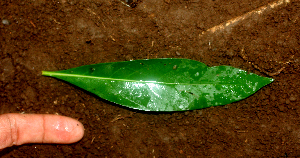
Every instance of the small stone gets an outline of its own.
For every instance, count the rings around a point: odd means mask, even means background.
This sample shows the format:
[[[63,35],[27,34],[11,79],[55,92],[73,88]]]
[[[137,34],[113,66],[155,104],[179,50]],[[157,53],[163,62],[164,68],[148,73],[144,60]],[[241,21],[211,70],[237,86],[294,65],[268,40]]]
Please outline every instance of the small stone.
[[[2,24],[7,25],[9,25],[10,24],[9,20],[5,19],[2,19]]]
[[[187,111],[183,113],[185,114],[183,115],[188,116],[189,115],[189,111]]]
[[[198,115],[202,115],[203,113],[202,109],[201,111],[200,109],[198,112]]]
[[[146,150],[144,149],[139,149],[139,152],[142,154],[146,153]]]
[[[36,91],[30,86],[28,86],[24,92],[26,93],[24,93],[26,97],[29,101],[35,102],[36,100]]]
[[[281,112],[283,112],[285,108],[283,107],[285,106],[281,105],[278,107]]]
[[[281,104],[286,103],[286,99],[281,98],[280,100],[279,100]]]
[[[290,100],[288,99],[286,99],[286,104],[289,104],[290,102]]]
[[[275,101],[276,100],[276,96],[272,95],[270,97],[271,101]]]
[[[129,54],[125,56],[125,60],[128,61],[132,61],[133,60],[133,56],[130,54]]]
[[[230,57],[233,57],[234,56],[234,52],[230,50],[225,53]]]
[[[271,90],[267,89],[265,90],[265,94],[269,96],[270,95],[270,91]]]
[[[2,59],[2,61],[0,61],[0,81],[7,81],[11,79],[9,78],[13,78],[15,70],[12,59],[8,58],[4,58],[6,59]]]
[[[165,3],[169,4],[170,2],[170,0],[164,0]]]
[[[289,99],[292,103],[293,102],[297,100],[297,98],[296,97],[292,95]]]

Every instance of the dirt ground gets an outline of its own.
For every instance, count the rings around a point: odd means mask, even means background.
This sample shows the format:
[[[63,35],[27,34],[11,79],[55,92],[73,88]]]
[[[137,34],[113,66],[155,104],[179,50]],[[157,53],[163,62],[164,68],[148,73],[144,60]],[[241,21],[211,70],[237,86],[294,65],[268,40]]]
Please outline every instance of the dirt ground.
[[[0,153],[0,157],[166,157],[300,157],[300,115],[299,98],[300,20],[300,0],[231,0],[226,1],[218,0],[140,0],[135,3],[136,7],[132,8],[117,0],[4,0],[0,0],[0,113],[43,113],[63,115],[77,119],[82,122],[85,128],[85,137],[77,143],[69,145],[45,144],[30,144],[8,148]],[[41,76],[41,70],[53,71],[66,69],[89,64],[152,58],[186,58],[203,62],[209,66],[228,65],[268,77],[272,77],[276,80],[244,100],[227,105],[185,112],[155,113],[131,110],[104,100],[64,82],[48,77]]]

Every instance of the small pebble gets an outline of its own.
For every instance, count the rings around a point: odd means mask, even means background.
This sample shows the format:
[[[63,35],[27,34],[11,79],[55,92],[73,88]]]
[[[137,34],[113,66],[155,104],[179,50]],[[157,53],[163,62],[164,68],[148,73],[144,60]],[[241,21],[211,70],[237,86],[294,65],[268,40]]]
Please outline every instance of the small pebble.
[[[282,98],[278,100],[280,101],[279,102],[282,104],[286,102],[286,100]]]
[[[270,97],[271,101],[275,101],[276,100],[276,96],[272,95]]]
[[[130,61],[134,60],[132,55],[130,54],[129,54],[125,56],[125,59],[126,61]]]
[[[2,24],[7,25],[11,24],[10,23],[7,19],[2,19]]]
[[[295,96],[291,96],[289,99],[291,102],[296,101],[297,98]]]
[[[12,78],[13,78],[15,70],[12,59],[8,58],[3,58],[5,59],[1,59],[0,62],[0,81],[8,81]]]
[[[281,112],[283,112],[285,108],[283,105],[281,105],[278,107]]]
[[[184,113],[185,116],[189,115],[189,111],[187,111],[185,112]]]
[[[202,115],[203,113],[202,109],[201,111],[200,109],[198,112],[198,115]]]
[[[170,0],[164,0],[165,3],[169,4],[170,2]]]

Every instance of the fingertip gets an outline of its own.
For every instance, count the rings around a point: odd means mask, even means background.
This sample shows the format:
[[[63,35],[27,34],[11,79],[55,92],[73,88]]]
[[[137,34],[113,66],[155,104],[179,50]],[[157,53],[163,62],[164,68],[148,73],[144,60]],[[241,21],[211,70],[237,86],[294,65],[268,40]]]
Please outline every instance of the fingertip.
[[[73,142],[71,143],[76,142],[82,139],[84,135],[84,127],[82,123],[74,119],[72,120],[74,120],[74,124],[76,128],[74,131],[73,136],[74,136],[73,138]]]
[[[44,118],[45,130],[44,143],[56,143],[67,144],[76,142],[82,139],[82,138],[84,134],[84,129],[83,124],[78,121],[72,118],[61,116],[55,115],[57,116],[49,115],[45,115]]]

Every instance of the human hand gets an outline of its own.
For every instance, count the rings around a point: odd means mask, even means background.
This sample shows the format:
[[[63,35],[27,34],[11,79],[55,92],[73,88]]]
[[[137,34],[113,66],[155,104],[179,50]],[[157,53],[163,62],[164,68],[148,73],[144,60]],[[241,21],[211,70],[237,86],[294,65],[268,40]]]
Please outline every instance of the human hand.
[[[49,143],[66,144],[73,143],[79,141],[83,137],[84,133],[84,128],[82,124],[78,121],[74,119],[68,117],[56,115],[44,114],[22,114],[13,113],[9,114],[4,114],[0,115],[0,151],[5,148],[15,145],[20,145],[28,143]]]

